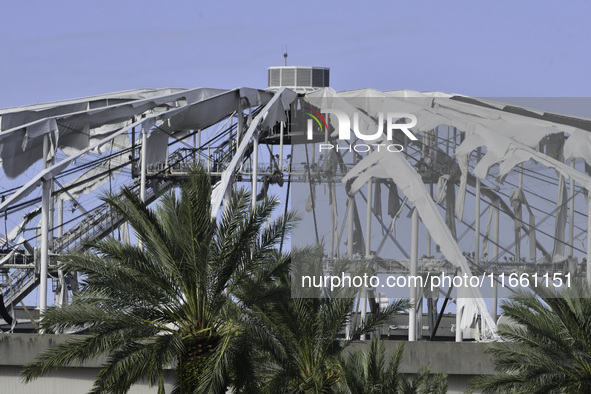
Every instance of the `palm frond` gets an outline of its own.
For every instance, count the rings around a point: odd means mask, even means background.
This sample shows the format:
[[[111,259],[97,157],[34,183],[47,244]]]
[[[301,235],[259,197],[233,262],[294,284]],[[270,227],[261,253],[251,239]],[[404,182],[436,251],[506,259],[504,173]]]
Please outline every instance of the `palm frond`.
[[[270,222],[271,215],[278,202],[273,197],[259,202],[253,211],[250,207],[250,195],[244,191],[237,193],[231,201],[227,201],[221,219],[211,218],[211,188],[209,175],[201,170],[194,170],[178,192],[172,191],[165,195],[156,209],[149,209],[131,189],[125,189],[118,195],[108,195],[103,199],[112,209],[130,223],[136,233],[140,245],[128,245],[109,238],[89,244],[87,252],[70,255],[63,269],[79,272],[84,281],[81,290],[65,308],[48,308],[40,325],[47,333],[83,329],[88,336],[74,338],[54,347],[26,366],[22,373],[23,380],[29,381],[56,368],[83,362],[98,356],[106,357],[93,388],[94,393],[125,393],[137,379],[146,378],[163,393],[163,369],[176,363],[179,374],[179,388],[201,388],[202,392],[225,392],[229,384],[244,390],[258,387],[254,370],[255,360],[260,359],[262,352],[255,346],[261,343],[266,351],[280,359],[288,359],[284,344],[271,328],[266,312],[271,298],[287,296],[281,277],[287,273],[290,262],[289,255],[279,255],[275,249],[277,241],[291,229],[293,215]],[[237,371],[238,362],[251,359],[253,366]]]
[[[514,391],[515,392],[591,392],[591,324],[588,317],[591,312],[591,292],[586,284],[576,283],[573,287],[560,293],[547,289],[538,289],[535,298],[531,294],[521,293],[502,304],[503,312],[516,324],[499,326],[498,334],[507,342],[491,343],[486,351],[494,355],[495,375],[477,377],[471,383],[471,387],[481,389],[486,393]]]

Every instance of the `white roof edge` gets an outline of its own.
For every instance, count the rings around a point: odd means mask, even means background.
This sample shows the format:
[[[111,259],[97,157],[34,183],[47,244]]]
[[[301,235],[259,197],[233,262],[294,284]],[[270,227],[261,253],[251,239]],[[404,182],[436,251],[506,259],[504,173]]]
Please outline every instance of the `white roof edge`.
[[[0,114],[15,112],[26,110],[37,110],[49,108],[61,105],[76,104],[74,103],[110,98],[125,98],[126,95],[140,94],[150,92],[155,92],[170,89],[168,90],[179,92],[188,89],[180,88],[142,88],[140,89],[134,89],[85,97],[35,104],[0,109]],[[128,98],[133,99],[133,96]]]

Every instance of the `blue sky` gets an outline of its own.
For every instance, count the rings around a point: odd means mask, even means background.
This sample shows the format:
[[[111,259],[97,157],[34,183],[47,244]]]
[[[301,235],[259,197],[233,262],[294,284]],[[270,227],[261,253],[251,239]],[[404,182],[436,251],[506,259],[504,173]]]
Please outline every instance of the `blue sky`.
[[[591,4],[581,1],[558,2],[538,1],[371,1],[367,2],[271,1],[236,2],[160,1],[7,1],[2,5],[0,81],[0,108],[9,107],[144,87],[207,87],[230,88],[240,86],[266,88],[266,67],[283,64],[282,46],[288,45],[290,65],[330,66],[333,89],[344,90],[369,87],[384,90],[396,89],[435,90],[481,96],[588,96],[591,91],[589,74],[591,25],[589,21]]]

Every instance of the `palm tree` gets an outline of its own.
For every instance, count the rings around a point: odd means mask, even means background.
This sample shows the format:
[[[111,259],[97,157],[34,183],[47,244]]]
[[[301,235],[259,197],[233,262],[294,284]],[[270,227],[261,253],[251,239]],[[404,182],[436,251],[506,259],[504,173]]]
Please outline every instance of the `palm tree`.
[[[326,393],[334,391],[336,385],[343,377],[339,354],[355,339],[359,339],[360,334],[374,331],[376,327],[384,323],[394,314],[410,308],[409,300],[398,300],[389,305],[386,309],[369,315],[359,326],[353,329],[349,339],[339,339],[354,307],[354,299],[350,289],[341,289],[330,292],[325,288],[315,294],[305,293],[309,298],[302,298],[301,289],[292,286],[300,268],[294,261],[289,274],[284,275],[281,280],[286,289],[291,289],[293,293],[283,292],[283,300],[279,297],[264,308],[262,314],[266,319],[266,326],[275,339],[272,348],[259,360],[257,371],[263,393]],[[302,259],[301,252],[296,252],[293,258],[300,263],[304,260],[309,260],[302,264],[314,264],[312,271],[322,266],[319,262],[322,248],[303,251],[308,257]],[[268,349],[261,345],[260,349]]]
[[[402,360],[404,345],[400,344],[394,351],[388,363],[386,363],[386,354],[384,342],[374,338],[367,351],[352,352],[342,363],[345,378],[341,387],[342,393],[369,394],[384,394],[443,393],[447,392],[447,374],[439,374],[431,376],[429,367],[422,368],[420,372],[410,377],[406,377],[398,371]]]
[[[536,298],[534,294],[522,292],[503,304],[503,313],[514,323],[510,325],[499,325],[498,333],[504,341],[491,344],[487,351],[493,354],[496,374],[476,378],[471,384],[472,388],[482,389],[484,393],[591,393],[591,291],[587,285],[578,283],[560,293],[545,289],[538,290]]]
[[[110,238],[93,243],[87,252],[71,257],[63,269],[80,272],[86,278],[82,290],[69,305],[62,308],[48,308],[41,322],[41,328],[48,333],[85,329],[86,336],[74,336],[66,342],[50,349],[24,368],[22,375],[24,381],[29,381],[53,369],[90,359],[100,355],[108,356],[96,378],[92,393],[124,393],[138,380],[144,378],[164,393],[163,369],[176,364],[177,382],[175,393],[224,392],[230,382],[245,387],[253,382],[248,367],[236,372],[231,367],[249,355],[250,348],[244,346],[244,336],[252,334],[265,335],[246,311],[274,291],[271,279],[275,272],[284,272],[290,260],[284,256],[278,256],[274,246],[284,233],[290,231],[294,216],[270,221],[270,216],[278,201],[272,198],[263,200],[251,211],[249,194],[242,190],[228,204],[219,220],[211,217],[211,188],[209,176],[203,170],[194,170],[187,181],[180,187],[180,196],[173,191],[164,196],[158,208],[150,209],[129,189],[124,189],[120,196],[109,195],[104,199],[113,210],[129,221],[137,234],[138,245],[125,244]]]

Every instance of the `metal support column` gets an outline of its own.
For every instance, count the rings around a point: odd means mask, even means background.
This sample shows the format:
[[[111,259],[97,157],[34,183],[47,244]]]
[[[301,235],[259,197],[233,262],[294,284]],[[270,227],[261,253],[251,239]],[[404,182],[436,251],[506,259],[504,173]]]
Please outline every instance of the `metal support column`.
[[[284,139],[284,128],[285,122],[280,122],[280,138],[279,157],[279,169],[282,173],[284,171],[283,160]]]
[[[58,238],[62,236],[63,234],[63,207],[64,203],[63,199],[58,199],[58,203],[57,224],[57,236]]]
[[[131,167],[132,177],[136,177],[137,171],[136,164],[137,166],[136,159],[136,146],[135,131],[135,127],[130,128],[131,144]],[[136,123],[136,119],[134,116],[132,119],[132,123]]]
[[[338,230],[337,228],[336,205],[336,195],[335,197],[336,190],[334,182],[329,183],[331,203],[331,222],[330,241],[330,258],[334,259],[336,255],[335,250],[335,234]]]
[[[142,138],[141,159],[141,163],[140,186],[140,199],[145,202],[146,186],[146,179],[147,165],[146,161],[147,153],[147,131],[143,125],[142,127]]]
[[[574,195],[575,189],[575,185],[573,177],[570,177],[569,187],[570,191],[569,198],[570,196],[569,213],[569,256],[572,257],[574,256],[574,210],[575,210],[574,206],[575,200]],[[571,166],[574,170],[575,166],[575,159],[573,156],[571,159]]]
[[[228,187],[225,192],[224,199],[224,207],[226,207],[230,206],[231,199],[232,199],[234,178],[233,176],[229,183],[231,183]]]
[[[515,228],[515,262],[518,263],[521,261],[521,248],[520,250],[521,242],[521,238],[520,236],[522,223],[520,223],[520,227]],[[522,191],[523,187],[523,163],[521,163],[519,169],[519,190]],[[523,208],[521,209],[522,215],[521,219],[523,220]]]
[[[476,178],[475,203],[475,220],[474,243],[474,264],[479,267],[480,261],[480,225],[481,209],[480,205],[481,201],[481,182],[479,178]],[[480,159],[481,151],[478,147],[477,154],[477,161],[481,160]]]
[[[458,342],[462,342],[463,340],[463,335],[461,327],[461,323],[463,311],[463,307],[458,307],[459,302],[457,298],[456,303],[456,319],[455,326],[456,324],[455,330],[456,328],[455,335],[455,341]],[[462,288],[458,286],[457,292],[458,290],[458,294],[460,293]]]
[[[371,259],[371,222],[372,208],[371,204],[372,200],[372,196],[373,180],[369,179],[367,186],[367,194],[366,217],[366,228],[365,251],[365,259]]]
[[[347,222],[348,226],[347,239],[347,257],[352,260],[353,258],[353,249],[354,221],[354,213],[353,209],[354,201],[354,196],[350,195],[348,198],[348,217]]]
[[[197,137],[198,131],[194,130],[193,132],[194,132],[192,136],[193,148],[191,155],[191,156],[193,163],[197,163]]]
[[[259,137],[258,132],[255,132],[253,136],[253,142],[252,171],[252,185],[251,183],[252,196],[251,200],[252,204],[252,209],[256,208],[257,187],[258,167],[258,141]]]
[[[58,274],[58,278],[60,286],[60,290],[59,294],[56,294],[56,306],[61,307],[68,304],[68,296],[67,285],[65,279],[65,274],[63,270],[59,268]],[[57,238],[61,237],[63,234],[63,199],[58,199],[57,204]]]
[[[236,147],[240,146],[240,141],[242,137],[243,131],[244,116],[243,111],[242,102],[242,98],[239,98],[238,102],[237,115],[237,126],[236,143]]]
[[[42,185],[41,230],[40,271],[40,310],[42,314],[47,309],[47,286],[48,274],[49,252],[48,246],[50,202],[51,197],[50,180],[42,178]],[[44,170],[47,166],[49,153],[49,138],[46,134],[43,141],[43,164]]]
[[[201,136],[202,132],[201,130],[197,130],[193,137],[193,146],[194,150],[193,153],[193,160],[194,164],[201,166]]]
[[[242,99],[241,97],[238,101],[237,116],[237,122],[236,145],[236,151],[240,145],[243,133],[244,125],[244,112],[242,103]],[[239,167],[239,171],[242,172],[242,163],[240,163]]]
[[[591,194],[590,192],[587,199],[588,209],[588,220],[587,227],[588,225],[587,236],[587,246],[586,277],[588,286],[591,286],[591,236],[588,234],[591,234]]]
[[[498,267],[499,251],[500,220],[500,200],[496,199],[494,202],[493,213],[493,218],[494,226],[492,254],[495,268],[494,272],[496,275],[496,267]],[[498,289],[498,284],[496,280],[493,280],[492,286],[493,286],[492,293],[492,305],[491,307],[493,320],[497,320]]]
[[[372,191],[373,183],[371,178],[367,184],[367,193],[366,216],[366,227],[365,250],[365,256],[366,260],[371,260],[371,221],[372,209],[371,205],[372,199]],[[365,322],[367,310],[367,288],[363,286],[361,294],[361,320]],[[366,334],[362,334],[360,338],[362,340],[366,340]]]
[[[432,238],[429,231],[427,229],[427,241],[426,252],[426,256],[432,256],[432,252],[431,254],[432,248]],[[429,186],[430,192],[430,197],[433,198],[434,192],[434,186],[433,182],[430,182]]]
[[[480,263],[480,224],[481,210],[480,206],[481,194],[481,182],[477,177],[476,181],[475,212],[475,220],[474,243],[474,262],[477,267]]]
[[[415,206],[412,214],[411,247],[410,272],[410,278],[416,278],[418,269],[418,256],[419,218],[418,211]],[[417,337],[417,321],[416,317],[417,313],[417,297],[416,280],[409,280],[410,288],[410,301],[412,309],[409,311],[408,338],[409,341],[416,341]]]
[[[53,178],[49,180],[50,196],[51,196],[49,210],[48,233],[49,238],[47,243],[51,246],[53,243],[54,238],[55,218],[55,203],[56,203],[54,195],[55,193],[55,182]],[[55,160],[52,160],[49,165],[53,165]]]
[[[347,217],[348,221],[347,242],[347,256],[351,261],[353,258],[353,250],[354,223],[353,225],[354,217],[354,212],[353,208],[354,202],[354,196],[350,195],[348,198],[348,213]],[[346,339],[351,339],[351,319],[349,314],[346,322],[345,333]]]

